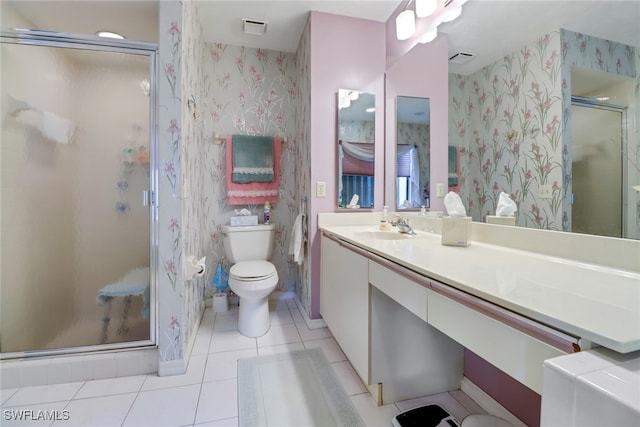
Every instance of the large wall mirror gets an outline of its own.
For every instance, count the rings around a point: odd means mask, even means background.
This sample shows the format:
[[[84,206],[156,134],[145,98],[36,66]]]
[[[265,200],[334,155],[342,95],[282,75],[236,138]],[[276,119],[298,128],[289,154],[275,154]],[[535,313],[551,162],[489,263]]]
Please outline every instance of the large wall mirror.
[[[338,93],[338,128],[337,132],[338,154],[338,189],[337,193],[338,197],[337,204],[338,208],[361,209],[370,209],[374,207],[375,159],[375,98],[373,94],[354,90],[340,89]]]
[[[640,144],[637,128],[640,124],[640,2],[559,2],[550,15],[545,2],[523,1],[519,2],[503,2],[499,11],[488,2],[468,2],[460,19],[442,26],[442,31],[447,33],[451,50],[477,53],[476,57],[464,64],[449,63],[449,145],[459,153],[459,164],[449,172],[459,174],[459,191],[469,214],[476,221],[484,221],[489,214],[494,216],[500,192],[507,192],[518,205],[516,226],[636,239],[640,239],[640,191],[635,190],[640,183]],[[530,21],[525,25],[517,20],[521,15]]]
[[[430,120],[429,99],[416,97],[398,96],[396,100],[396,166],[395,170],[396,206],[397,210],[419,209],[423,206],[429,208],[429,176],[430,154]]]

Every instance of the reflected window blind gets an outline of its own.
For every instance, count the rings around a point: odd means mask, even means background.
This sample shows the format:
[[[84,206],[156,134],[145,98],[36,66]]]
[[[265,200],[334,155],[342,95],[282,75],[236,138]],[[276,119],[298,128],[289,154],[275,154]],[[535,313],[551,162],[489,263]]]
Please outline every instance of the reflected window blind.
[[[411,152],[409,150],[407,153],[397,156],[397,177],[410,177],[411,156]]]
[[[374,176],[374,162],[370,162],[362,160],[357,159],[349,154],[345,150],[342,166],[342,171],[343,175],[371,176]],[[361,146],[366,147],[373,149],[374,144],[370,143],[362,143]]]

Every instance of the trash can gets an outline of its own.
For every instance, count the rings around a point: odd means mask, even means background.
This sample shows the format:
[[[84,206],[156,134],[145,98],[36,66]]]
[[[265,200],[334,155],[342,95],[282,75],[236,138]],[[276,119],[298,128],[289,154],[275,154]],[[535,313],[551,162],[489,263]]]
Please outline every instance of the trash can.
[[[438,405],[434,404],[430,404],[403,412],[395,416],[392,420],[392,425],[395,427],[461,427],[458,423],[448,412]]]

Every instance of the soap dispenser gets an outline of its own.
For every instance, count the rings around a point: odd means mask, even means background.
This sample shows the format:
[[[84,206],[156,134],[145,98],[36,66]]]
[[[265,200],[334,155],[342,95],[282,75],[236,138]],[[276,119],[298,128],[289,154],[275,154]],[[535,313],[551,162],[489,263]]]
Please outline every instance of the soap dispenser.
[[[380,221],[380,230],[385,231],[391,230],[391,224],[389,223],[388,216],[388,211],[389,207],[388,206],[384,206],[381,214]]]

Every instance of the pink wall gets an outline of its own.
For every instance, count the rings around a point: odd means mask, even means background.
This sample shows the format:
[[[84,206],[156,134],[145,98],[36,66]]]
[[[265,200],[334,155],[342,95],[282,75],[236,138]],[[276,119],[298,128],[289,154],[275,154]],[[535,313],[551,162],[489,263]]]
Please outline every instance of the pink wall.
[[[394,207],[395,181],[391,177],[394,171],[395,153],[394,143],[396,131],[394,110],[397,96],[407,96],[429,98],[430,102],[430,210],[444,210],[443,198],[436,198],[435,185],[440,182],[447,187],[448,164],[447,160],[448,132],[448,42],[445,36],[439,35],[437,39],[427,44],[417,44],[388,68],[386,82],[386,139],[388,143],[386,149],[386,171],[389,176],[385,176],[385,188],[386,204]]]
[[[322,212],[331,212],[337,209],[337,164],[337,93],[340,88],[359,90],[372,93],[376,95],[375,157],[383,159],[384,129],[384,74],[386,65],[385,52],[385,23],[318,12],[311,12],[311,47],[310,51],[311,107],[311,190],[309,208],[310,215],[309,234],[311,245],[311,318],[319,318],[320,288],[320,237],[317,227],[317,213]],[[375,184],[374,197],[375,210],[381,210],[383,202],[383,179],[378,179]],[[317,182],[327,182],[326,198],[316,198],[315,187]],[[376,162],[375,175],[381,178],[384,174],[384,162]]]
[[[464,375],[475,384],[479,386],[488,394],[528,426],[531,427],[536,427],[540,425],[541,396],[535,392],[514,379],[477,355],[469,350],[465,349],[464,358]]]

